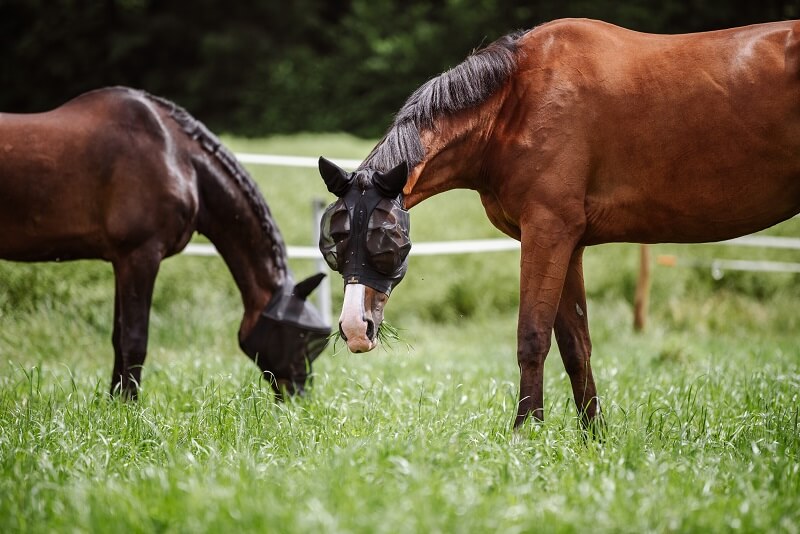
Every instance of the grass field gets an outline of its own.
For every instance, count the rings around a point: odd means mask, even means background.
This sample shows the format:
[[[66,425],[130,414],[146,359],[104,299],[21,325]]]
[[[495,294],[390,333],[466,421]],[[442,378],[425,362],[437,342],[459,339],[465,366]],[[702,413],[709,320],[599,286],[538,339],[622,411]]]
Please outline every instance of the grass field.
[[[635,245],[607,245],[588,250],[585,262],[596,377],[609,427],[605,442],[586,442],[578,429],[568,383],[555,344],[546,365],[545,423],[511,432],[518,378],[515,353],[518,253],[412,258],[409,272],[387,306],[387,319],[401,329],[402,343],[353,356],[340,344],[329,348],[317,362],[312,396],[277,406],[253,364],[238,350],[235,334],[241,314],[240,296],[220,259],[180,256],[164,262],[158,279],[140,403],[128,404],[105,399],[113,361],[110,341],[113,288],[111,266],[97,262],[25,265],[0,262],[0,532],[681,532],[800,532],[800,278],[794,275],[729,273],[715,282],[707,269],[655,267],[650,326],[644,334],[633,334],[631,305],[638,253]],[[331,199],[314,170],[251,167],[288,243],[303,246],[311,243],[311,198]],[[475,193],[455,190],[426,201],[412,211],[412,239],[419,241],[500,236],[487,222]],[[236,151],[363,158],[373,143],[341,135],[225,140]],[[797,262],[797,253],[705,246],[658,245],[654,253],[696,258],[759,258]],[[771,234],[800,235],[797,219],[770,230]],[[310,262],[292,261],[297,279],[313,272]],[[341,281],[333,280],[335,307],[341,303]]]

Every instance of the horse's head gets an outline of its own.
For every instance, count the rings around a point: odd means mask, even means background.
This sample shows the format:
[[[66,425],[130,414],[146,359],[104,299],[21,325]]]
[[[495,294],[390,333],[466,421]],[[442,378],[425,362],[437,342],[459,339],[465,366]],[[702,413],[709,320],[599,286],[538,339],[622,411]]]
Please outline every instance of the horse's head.
[[[407,269],[407,257],[411,247],[409,216],[402,206],[402,191],[409,174],[405,162],[385,173],[372,170],[364,170],[348,173],[324,158],[319,159],[320,172],[330,192],[339,198],[326,209],[321,222],[320,249],[328,265],[343,276],[345,285],[344,303],[339,323],[340,332],[351,352],[366,352],[377,346],[377,334],[383,319],[383,310],[393,287],[401,281]]]
[[[241,349],[255,361],[271,384],[278,399],[282,399],[283,393],[303,395],[311,369],[312,363],[326,346],[331,330],[315,308],[305,299],[317,287],[325,275],[320,273],[295,285],[291,280],[276,291],[260,315],[258,320],[249,334],[240,341]]]

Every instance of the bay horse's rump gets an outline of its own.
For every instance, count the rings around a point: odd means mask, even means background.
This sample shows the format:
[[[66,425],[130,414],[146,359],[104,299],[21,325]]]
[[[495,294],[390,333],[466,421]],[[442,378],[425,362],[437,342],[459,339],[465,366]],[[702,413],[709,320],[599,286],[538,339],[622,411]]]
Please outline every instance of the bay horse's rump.
[[[175,128],[167,121],[162,121],[156,108],[140,93],[123,87],[85,94],[52,111],[28,115],[0,114],[0,227],[5,228],[0,240],[0,258],[21,261],[42,261],[60,259],[99,258],[114,261],[118,255],[143,245],[157,234],[160,242],[152,244],[165,256],[179,251],[190,238],[191,221],[197,212],[197,197],[192,168],[185,153],[172,146],[179,137],[169,135],[168,128]]]
[[[512,78],[507,94],[522,95],[528,105],[505,106],[496,120],[498,153],[493,157],[504,165],[503,176],[515,175],[514,163],[504,154],[534,153],[535,169],[515,173],[526,178],[516,186],[530,196],[550,194],[583,206],[586,226],[582,244],[616,241],[647,242],[694,242],[719,240],[756,231],[794,215],[800,206],[800,63],[800,24],[786,22],[689,35],[648,35],[595,21],[567,20],[543,25],[522,37],[517,75]],[[506,202],[502,207],[523,218],[524,205]],[[536,184],[530,180],[563,184]]]

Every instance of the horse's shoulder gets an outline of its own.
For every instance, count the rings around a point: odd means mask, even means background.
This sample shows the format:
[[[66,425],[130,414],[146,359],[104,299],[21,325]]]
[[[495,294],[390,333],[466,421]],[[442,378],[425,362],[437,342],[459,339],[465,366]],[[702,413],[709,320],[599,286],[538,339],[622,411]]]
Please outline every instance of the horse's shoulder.
[[[520,239],[520,231],[518,222],[513,221],[506,211],[495,193],[487,190],[488,191],[479,191],[480,199],[488,219],[498,230],[515,239]]]

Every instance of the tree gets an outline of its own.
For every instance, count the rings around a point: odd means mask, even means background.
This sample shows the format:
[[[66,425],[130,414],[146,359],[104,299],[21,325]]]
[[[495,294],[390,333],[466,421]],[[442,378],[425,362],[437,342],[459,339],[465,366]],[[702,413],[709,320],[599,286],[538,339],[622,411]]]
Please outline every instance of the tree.
[[[630,0],[624,3],[610,0],[538,0],[516,1],[490,0],[408,0],[402,3],[385,0],[295,0],[291,2],[244,1],[223,3],[205,0],[0,0],[0,80],[0,111],[30,112],[51,108],[84,91],[107,85],[130,85],[175,100],[215,130],[248,135],[261,135],[278,132],[343,130],[366,136],[380,135],[410,93],[424,81],[463,60],[471,50],[506,33],[563,17],[594,17],[640,31],[671,33],[708,30],[800,16],[797,0],[766,0],[762,2],[715,0]]]

